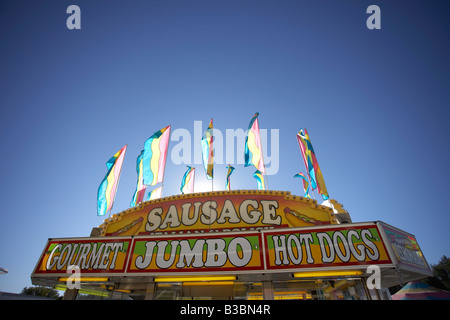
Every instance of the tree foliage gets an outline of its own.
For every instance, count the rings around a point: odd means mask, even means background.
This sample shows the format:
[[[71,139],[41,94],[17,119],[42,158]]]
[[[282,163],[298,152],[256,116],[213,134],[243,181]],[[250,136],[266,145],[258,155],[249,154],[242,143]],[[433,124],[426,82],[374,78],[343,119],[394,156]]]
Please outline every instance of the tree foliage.
[[[432,286],[443,290],[450,291],[450,259],[444,255],[441,259],[438,264],[432,265],[432,269],[434,276],[426,279],[425,278],[425,282]]]
[[[52,298],[58,300],[62,298],[59,294],[58,291],[52,288],[41,286],[35,286],[31,287],[27,287],[23,288],[21,293],[25,295],[41,296],[46,297]]]

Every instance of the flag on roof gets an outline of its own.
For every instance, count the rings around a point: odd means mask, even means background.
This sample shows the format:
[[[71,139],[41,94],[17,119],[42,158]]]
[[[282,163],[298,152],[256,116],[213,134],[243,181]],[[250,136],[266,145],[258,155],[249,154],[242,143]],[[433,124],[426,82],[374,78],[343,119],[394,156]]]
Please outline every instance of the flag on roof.
[[[263,174],[258,170],[256,170],[253,175],[254,177],[257,181],[258,190],[265,190],[265,184]]]
[[[303,179],[303,187],[305,193],[303,197],[310,198],[309,191],[309,184],[308,180],[302,172],[301,172],[293,176],[296,177]]]
[[[142,150],[136,161],[137,179],[137,184],[136,189],[130,204],[130,207],[134,207],[138,204],[143,201],[144,195],[145,195],[146,185],[143,184],[143,150]]]
[[[182,179],[181,187],[180,189],[183,195],[184,194],[189,193],[193,193],[194,191],[194,182],[195,172],[195,168],[188,166],[187,165],[188,168],[184,175]]]
[[[160,186],[156,188],[155,189],[148,193],[146,201],[153,200],[161,198],[162,190],[162,186]]]
[[[261,141],[259,128],[258,117],[259,113],[256,113],[250,121],[245,142],[245,167],[252,165],[254,165],[256,169],[262,173],[265,173],[265,170],[263,158],[263,154]]]
[[[202,149],[202,153],[204,168],[208,179],[213,179],[214,156],[213,145],[213,119],[211,119],[210,123],[207,129],[202,137],[201,143]]]
[[[143,184],[147,185],[153,185],[163,182],[164,170],[165,166],[171,126],[168,126],[154,133],[150,138],[146,140],[144,145],[143,160]]]
[[[230,177],[233,172],[234,172],[235,168],[233,167],[229,164],[226,168],[228,169],[226,180],[226,190],[230,191]]]
[[[98,189],[97,202],[97,215],[101,216],[105,215],[107,211],[111,210],[113,205],[121,171],[123,162],[127,147],[127,144],[121,149],[112,157],[108,160],[106,164],[107,168],[107,173],[101,183]]]
[[[317,161],[317,159],[309,137],[308,133],[306,129],[301,129],[297,136],[298,141],[301,151],[302,155],[311,183],[311,187],[313,190],[317,188],[319,194],[321,194],[323,199],[326,200],[329,198],[322,173]]]

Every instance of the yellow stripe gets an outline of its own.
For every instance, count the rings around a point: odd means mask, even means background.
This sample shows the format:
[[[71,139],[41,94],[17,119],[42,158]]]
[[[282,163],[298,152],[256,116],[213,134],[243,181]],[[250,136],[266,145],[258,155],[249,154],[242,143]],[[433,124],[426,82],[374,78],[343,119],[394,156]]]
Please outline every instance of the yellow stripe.
[[[248,138],[248,147],[250,151],[251,153],[252,151],[252,162],[255,167],[259,169],[259,164],[261,157],[261,151],[256,145],[256,139],[255,134],[251,131],[249,131]]]
[[[108,211],[112,201],[111,196],[111,191],[114,184],[115,178],[114,172],[115,170],[115,163],[110,173],[107,178],[108,183],[107,186],[105,196],[107,202],[107,206],[106,207]]]
[[[160,138],[156,139],[153,140],[151,146],[152,153],[152,157],[150,165],[151,170],[153,174],[153,180],[151,184],[152,185],[156,184],[158,180],[159,172],[159,161],[161,154],[161,152],[159,146],[161,136]]]

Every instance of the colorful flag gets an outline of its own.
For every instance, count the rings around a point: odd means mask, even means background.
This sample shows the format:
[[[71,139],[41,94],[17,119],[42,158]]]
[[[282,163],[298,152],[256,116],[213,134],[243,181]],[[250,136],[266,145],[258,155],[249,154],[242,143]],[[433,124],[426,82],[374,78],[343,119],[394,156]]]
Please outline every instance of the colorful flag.
[[[234,172],[235,168],[233,167],[229,164],[226,168],[228,169],[226,180],[226,190],[230,191],[230,177],[233,172]]]
[[[195,192],[194,191],[194,184],[195,170],[196,169],[189,166],[187,166],[188,168],[183,177],[180,190],[181,190],[182,194],[191,193]]]
[[[134,207],[141,202],[142,202],[145,194],[146,188],[147,186],[143,184],[143,151],[144,153],[143,149],[138,157],[136,165],[137,169],[137,184],[136,189],[129,207]]]
[[[311,186],[313,190],[317,188],[319,194],[321,194],[323,199],[326,200],[329,198],[322,173],[317,161],[316,156],[306,129],[301,129],[297,136],[298,141],[301,151],[303,159],[311,181]]]
[[[245,167],[252,165],[254,165],[258,171],[265,174],[265,168],[263,159],[263,155],[261,141],[259,129],[259,125],[257,117],[258,117],[259,113],[256,113],[250,122],[245,142]]]
[[[162,186],[156,188],[155,189],[148,193],[146,201],[153,200],[161,198],[162,190]]]
[[[105,215],[107,211],[111,210],[113,205],[118,184],[121,170],[123,162],[127,147],[126,145],[121,149],[112,157],[107,161],[106,165],[108,170],[106,175],[100,185],[98,189],[97,203],[98,207],[98,211],[97,215],[101,216]]]
[[[204,168],[208,179],[213,179],[214,154],[213,147],[213,119],[211,119],[210,123],[207,129],[202,137],[201,143]]]
[[[143,184],[148,185],[153,185],[163,182],[164,170],[165,166],[171,126],[168,126],[156,132],[146,141],[144,145],[143,160]]]
[[[253,175],[254,177],[257,181],[258,190],[265,190],[265,184],[263,174],[258,170],[257,169]]]
[[[309,184],[308,180],[302,172],[301,172],[293,176],[296,177],[303,179],[303,186],[305,194],[304,197],[309,198],[310,198],[309,191]]]

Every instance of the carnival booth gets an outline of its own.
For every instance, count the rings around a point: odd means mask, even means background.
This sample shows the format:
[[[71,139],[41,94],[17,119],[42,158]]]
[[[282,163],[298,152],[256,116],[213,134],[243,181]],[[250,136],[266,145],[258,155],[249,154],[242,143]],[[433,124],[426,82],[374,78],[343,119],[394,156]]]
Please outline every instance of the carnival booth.
[[[353,223],[348,212],[336,200],[330,199],[307,130],[303,129],[296,135],[307,174],[299,173],[294,176],[303,179],[304,196],[296,196],[287,191],[267,190],[264,175],[265,171],[257,114],[250,121],[245,140],[245,166],[253,166],[257,169],[253,175],[257,182],[258,190],[230,190],[230,177],[235,169],[229,164],[225,191],[193,192],[195,167],[189,167],[182,179],[180,195],[161,197],[161,192],[170,131],[170,125],[158,131],[144,143],[144,149],[137,159],[137,187],[129,209],[110,216],[86,238],[49,239],[47,244],[31,276],[33,284],[49,286],[65,291],[65,299],[107,298],[112,299],[220,299],[248,300],[271,299],[333,300],[342,299],[390,299],[386,288],[429,276],[431,272],[414,236],[380,221]],[[107,162],[108,171],[98,190],[98,215],[102,216],[111,210],[127,145]],[[204,169],[208,179],[213,179],[214,154],[213,149],[213,124],[212,119],[201,140]],[[320,204],[309,196],[309,187],[325,200]],[[144,200],[147,186],[153,186],[148,198]]]
[[[190,194],[163,198],[142,203],[136,207],[114,215],[99,227],[92,230],[92,236],[88,238],[50,239],[32,275],[32,282],[78,293],[78,298],[106,297],[120,299],[370,299],[388,298],[382,289],[431,275],[430,269],[413,235],[381,222],[352,223],[349,214],[335,201],[330,201],[331,207],[320,205],[314,200],[279,191],[238,190]]]

